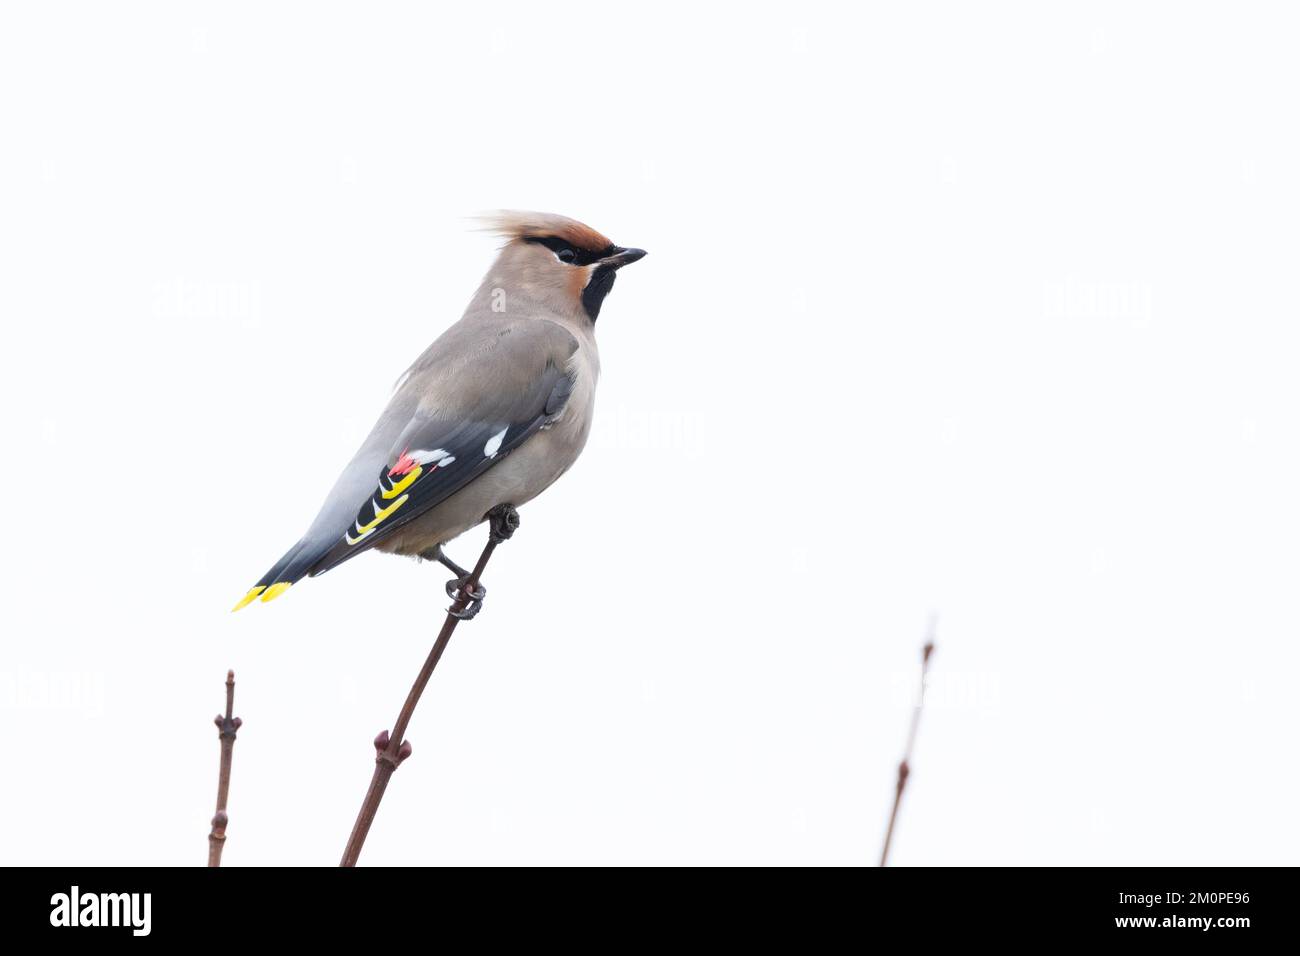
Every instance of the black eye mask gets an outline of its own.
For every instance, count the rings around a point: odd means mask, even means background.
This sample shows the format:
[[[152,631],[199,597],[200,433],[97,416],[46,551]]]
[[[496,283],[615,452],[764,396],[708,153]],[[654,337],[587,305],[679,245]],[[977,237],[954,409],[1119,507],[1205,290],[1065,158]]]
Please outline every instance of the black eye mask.
[[[589,265],[615,252],[615,247],[611,246],[604,250],[594,251],[577,247],[568,241],[558,237],[529,237],[525,241],[542,245],[551,250],[564,263],[576,266],[584,266]]]

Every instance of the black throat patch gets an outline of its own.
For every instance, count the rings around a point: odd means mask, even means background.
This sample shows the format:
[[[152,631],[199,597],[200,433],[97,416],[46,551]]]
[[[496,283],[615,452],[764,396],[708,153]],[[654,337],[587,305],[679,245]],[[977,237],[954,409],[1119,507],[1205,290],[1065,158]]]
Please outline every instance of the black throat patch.
[[[594,270],[592,276],[582,294],[582,305],[594,324],[597,318],[604,300],[612,288],[616,277],[616,269],[611,266],[601,266]]]

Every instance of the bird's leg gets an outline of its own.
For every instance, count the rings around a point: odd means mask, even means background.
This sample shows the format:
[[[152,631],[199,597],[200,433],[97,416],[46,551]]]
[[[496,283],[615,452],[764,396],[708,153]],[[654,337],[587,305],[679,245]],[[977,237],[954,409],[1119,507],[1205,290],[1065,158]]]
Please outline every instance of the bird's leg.
[[[440,543],[432,548],[419,553],[421,559],[438,562],[462,579],[468,576],[469,572],[447,556]]]
[[[461,620],[472,620],[480,612],[487,590],[477,579],[475,572],[465,572],[449,562],[445,555],[434,557],[455,572],[460,571],[459,577],[446,583],[447,594],[455,602],[459,600],[462,591],[471,580],[475,582],[467,592],[468,602],[463,608],[457,609],[454,603],[448,614]],[[503,504],[492,509],[485,517],[489,524],[488,549],[484,552],[485,558],[500,543],[510,539],[520,524],[519,514],[512,504]],[[441,553],[440,545],[435,550]]]

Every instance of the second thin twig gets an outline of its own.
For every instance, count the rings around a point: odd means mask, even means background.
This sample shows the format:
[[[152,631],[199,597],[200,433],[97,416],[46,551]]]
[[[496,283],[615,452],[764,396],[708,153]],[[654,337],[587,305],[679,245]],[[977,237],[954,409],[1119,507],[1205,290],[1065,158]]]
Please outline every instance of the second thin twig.
[[[934,639],[935,623],[932,618],[927,641],[923,648],[919,691],[911,722],[904,755],[899,765],[894,798],[882,849],[879,866],[886,866],[901,802],[910,772],[910,764],[924,705],[929,662],[935,647]]]
[[[232,669],[227,675],[226,686],[226,709],[224,715],[218,714],[213,721],[219,729],[221,751],[216,811],[211,823],[212,828],[209,837],[209,867],[220,867],[222,854],[226,837],[225,833],[228,822],[227,803],[233,757],[233,748],[238,730],[242,725],[242,719],[233,716],[234,674]]]

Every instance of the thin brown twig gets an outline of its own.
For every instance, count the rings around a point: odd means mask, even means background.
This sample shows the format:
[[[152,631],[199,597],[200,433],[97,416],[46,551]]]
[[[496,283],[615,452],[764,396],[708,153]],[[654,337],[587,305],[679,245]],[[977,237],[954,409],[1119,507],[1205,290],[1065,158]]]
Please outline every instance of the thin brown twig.
[[[233,706],[235,682],[233,670],[229,670],[226,682],[226,709],[224,715],[219,714],[213,719],[219,731],[221,752],[216,812],[211,822],[212,829],[209,835],[208,867],[220,867],[228,823],[227,804],[234,748],[237,732],[242,725],[242,719],[233,716]]]
[[[929,663],[935,647],[934,639],[936,622],[933,616],[930,622],[927,639],[922,651],[922,659],[919,691],[910,726],[904,756],[898,767],[898,774],[894,798],[882,849],[879,866],[886,867],[895,827],[903,795],[910,772],[910,764],[925,700],[926,685]]]
[[[474,568],[458,589],[441,630],[400,711],[392,731],[384,730],[373,740],[377,755],[371,781],[340,863],[341,867],[355,867],[393,772],[412,752],[411,744],[403,739],[416,706],[454,631],[461,618],[456,616],[467,608],[489,560],[497,545],[511,536],[518,526],[518,516],[512,507],[488,516],[491,523],[488,540]]]

